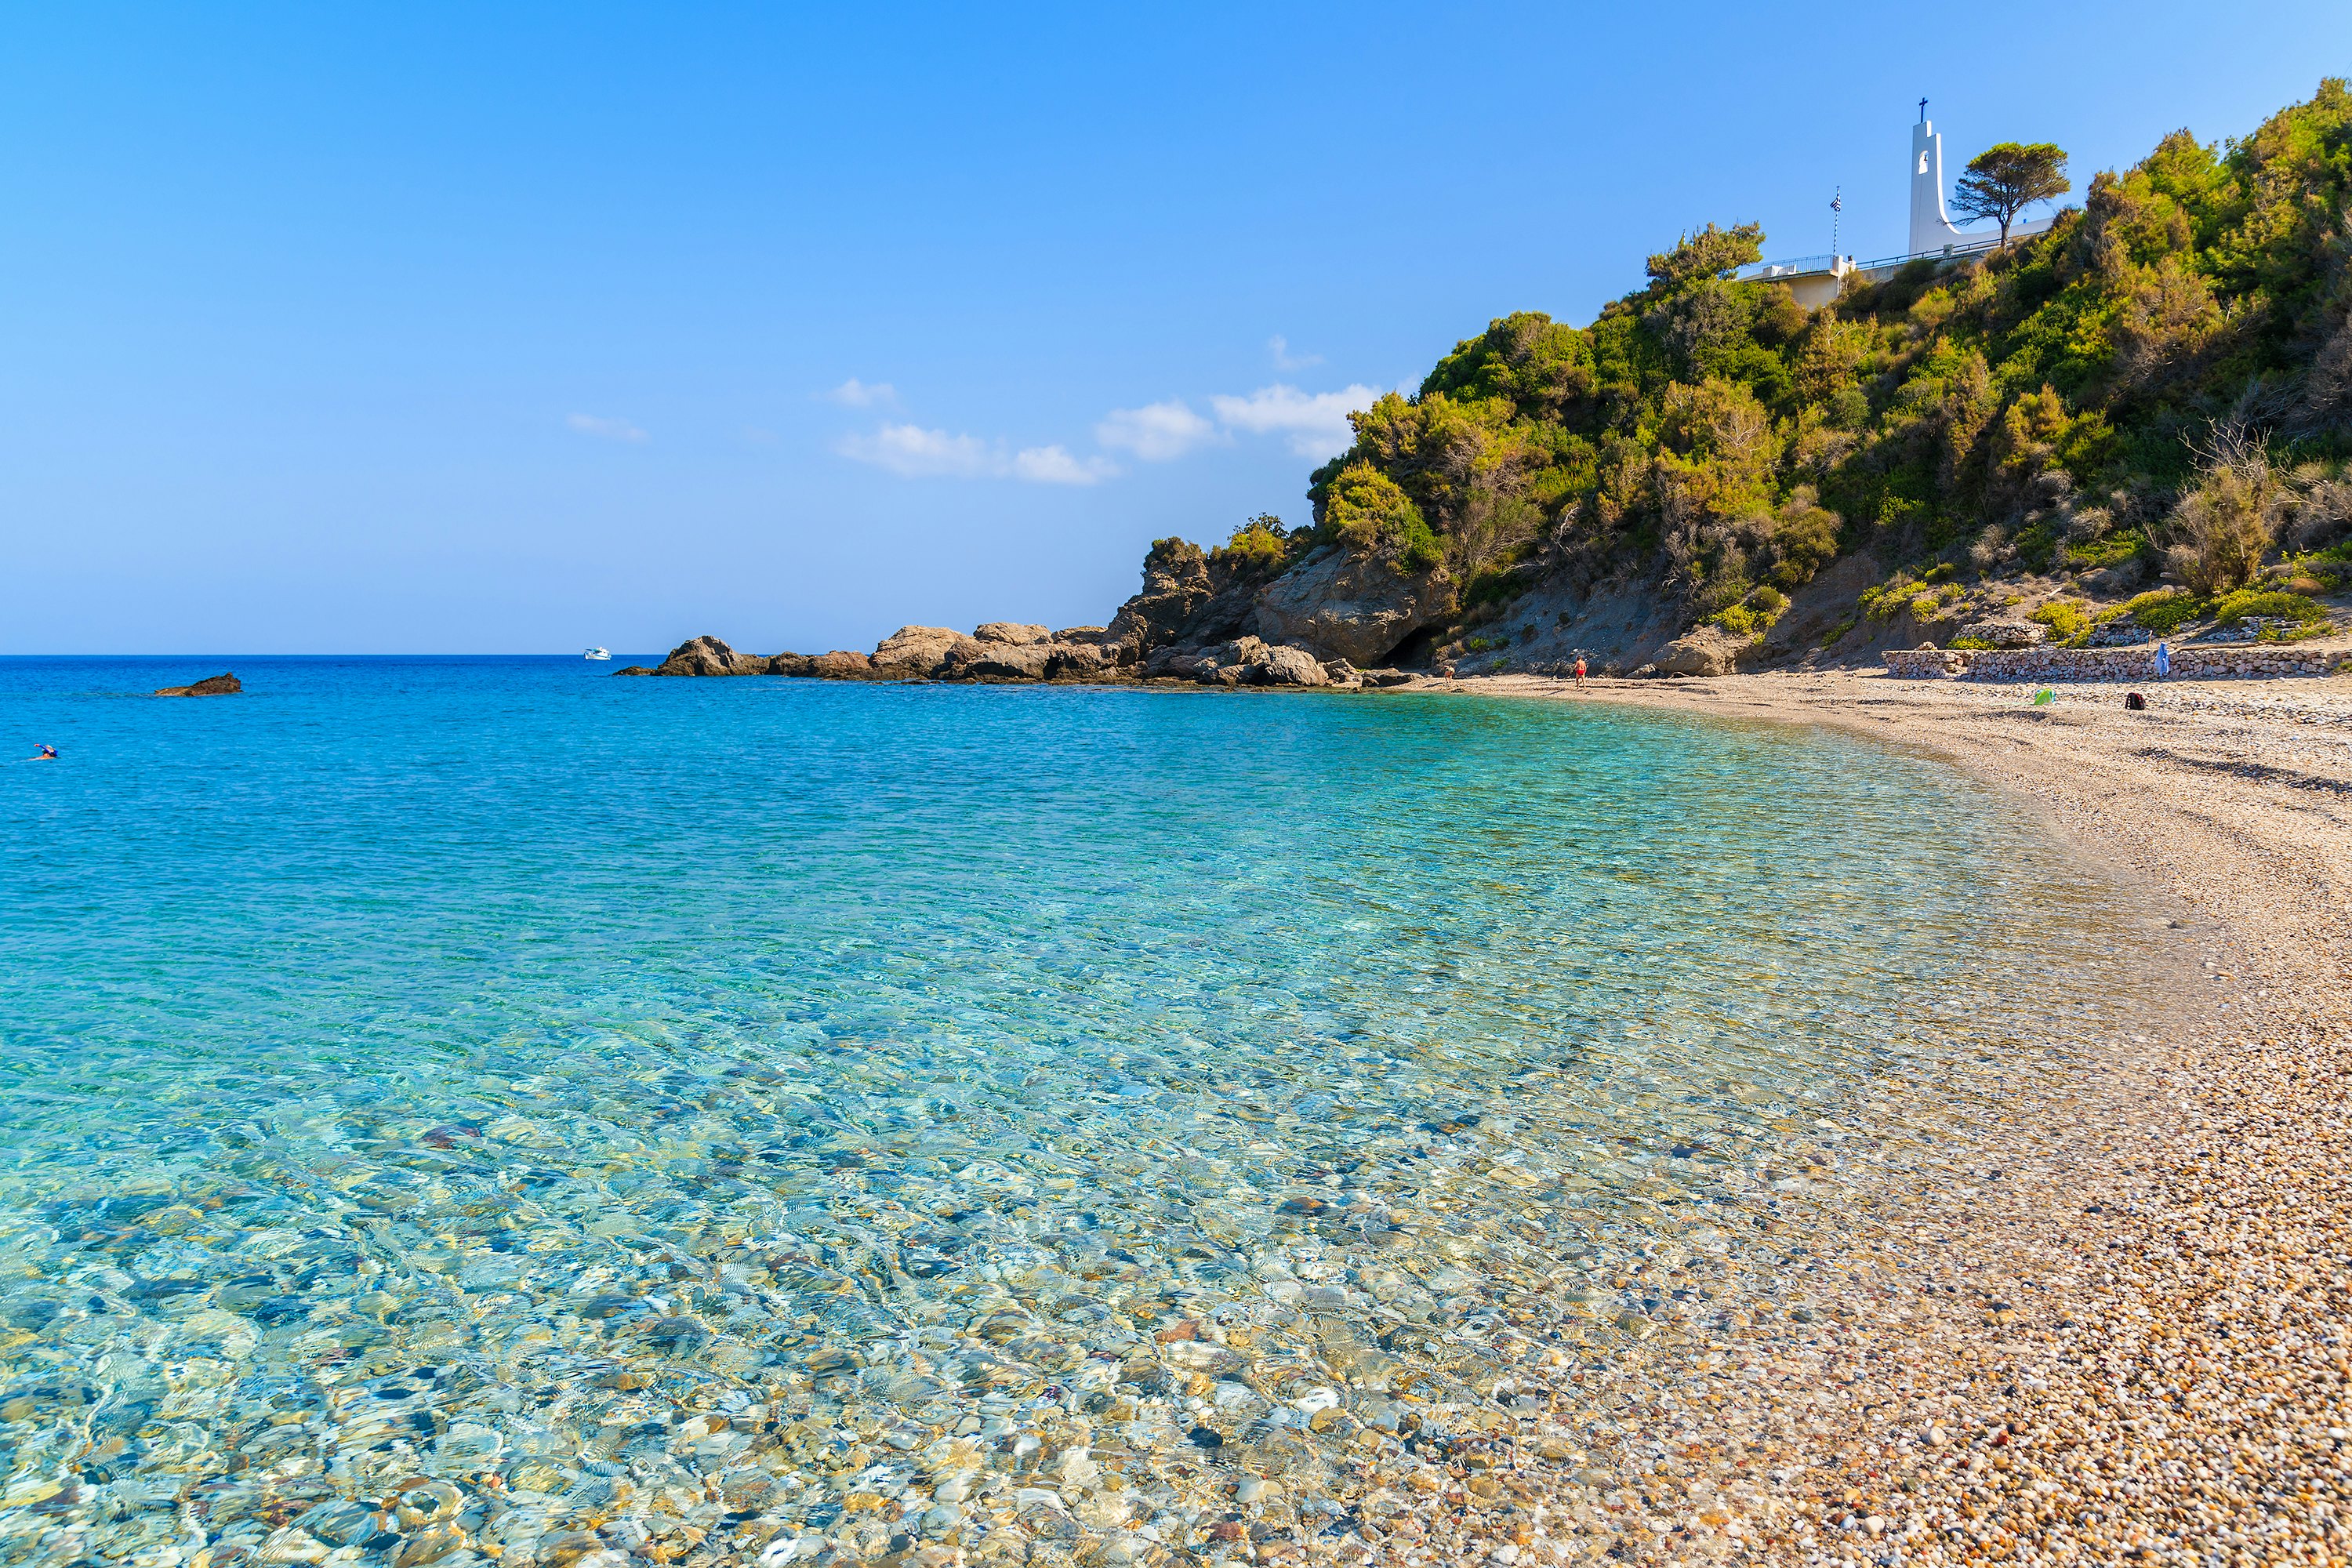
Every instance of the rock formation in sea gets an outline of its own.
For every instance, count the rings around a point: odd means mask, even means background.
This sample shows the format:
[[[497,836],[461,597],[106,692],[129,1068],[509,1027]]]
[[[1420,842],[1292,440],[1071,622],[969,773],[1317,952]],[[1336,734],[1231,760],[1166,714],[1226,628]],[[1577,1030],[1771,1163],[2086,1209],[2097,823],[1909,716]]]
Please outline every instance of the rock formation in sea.
[[[241,682],[232,671],[203,679],[189,685],[159,689],[152,694],[161,697],[200,697],[242,693]]]

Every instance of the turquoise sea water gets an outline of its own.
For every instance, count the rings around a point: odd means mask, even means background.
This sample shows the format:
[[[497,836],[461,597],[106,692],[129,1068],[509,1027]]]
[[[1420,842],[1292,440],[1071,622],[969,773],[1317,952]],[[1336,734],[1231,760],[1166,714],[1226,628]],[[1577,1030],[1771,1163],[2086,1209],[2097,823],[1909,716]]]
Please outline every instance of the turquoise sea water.
[[[1355,1529],[1363,1498],[1349,1446],[1363,1429],[1462,1443],[1554,1433],[1600,1446],[1611,1426],[1557,1372],[1628,1343],[1671,1347],[1802,1294],[1742,1258],[1758,1215],[1833,1215],[1885,1161],[1962,1135],[1983,1105],[1955,1063],[2060,1064],[2137,994],[2103,889],[2011,805],[1921,760],[1839,736],[1581,705],[1431,698],[622,679],[576,659],[236,659],[246,696],[163,702],[142,694],[224,660],[0,660],[0,734],[12,756],[54,742],[60,762],[0,765],[0,1558],[105,1561],[577,1562],[597,1552],[768,1561],[953,1547],[1124,1563],[1205,1545],[1245,1487],[1262,1545]]]

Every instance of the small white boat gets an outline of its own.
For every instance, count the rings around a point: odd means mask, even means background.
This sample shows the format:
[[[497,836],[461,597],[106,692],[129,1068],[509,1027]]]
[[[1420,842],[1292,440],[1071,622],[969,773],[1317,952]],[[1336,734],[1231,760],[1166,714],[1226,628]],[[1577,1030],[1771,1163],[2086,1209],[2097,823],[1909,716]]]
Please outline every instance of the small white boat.
[[[602,647],[591,647],[585,650],[583,657],[587,660],[597,661],[609,660],[612,657],[608,649]]]

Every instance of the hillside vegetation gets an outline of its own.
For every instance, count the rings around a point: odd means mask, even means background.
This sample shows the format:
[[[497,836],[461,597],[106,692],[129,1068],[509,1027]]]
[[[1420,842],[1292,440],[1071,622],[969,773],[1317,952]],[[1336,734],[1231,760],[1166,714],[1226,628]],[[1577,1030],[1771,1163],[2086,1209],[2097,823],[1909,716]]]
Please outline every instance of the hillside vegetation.
[[[2049,232],[1959,267],[1925,261],[1809,312],[1780,284],[1729,281],[1728,271],[1762,255],[1759,228],[1707,226],[1647,260],[1647,283],[1579,328],[1528,311],[1504,317],[1444,356],[1411,397],[1389,395],[1353,417],[1355,444],[1312,475],[1313,526],[1292,531],[1256,518],[1209,558],[1221,578],[1272,579],[1332,550],[1427,585],[1428,639],[1469,647],[1473,628],[1512,616],[1521,598],[1638,580],[1682,627],[1710,620],[1732,636],[1759,637],[1798,593],[1839,557],[1862,551],[1896,584],[1973,584],[2021,574],[2163,570],[2201,604],[2284,573],[2305,589],[2338,586],[2340,551],[2315,556],[2352,524],[2352,93],[2336,79],[2241,140],[2208,145],[2179,131],[2124,173],[2102,172]]]

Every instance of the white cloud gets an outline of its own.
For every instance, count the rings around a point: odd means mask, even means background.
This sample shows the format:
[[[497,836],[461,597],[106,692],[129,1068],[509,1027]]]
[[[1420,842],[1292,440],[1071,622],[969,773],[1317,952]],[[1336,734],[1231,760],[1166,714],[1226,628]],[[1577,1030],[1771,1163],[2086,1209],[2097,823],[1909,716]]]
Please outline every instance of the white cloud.
[[[842,456],[886,468],[903,477],[989,477],[1001,470],[1002,459],[986,442],[968,435],[955,436],[910,425],[886,424],[871,434],[844,436],[835,445]]]
[[[1091,484],[1118,472],[1106,459],[1078,459],[1059,445],[1023,449],[1008,456],[1001,445],[972,436],[927,429],[909,424],[885,424],[873,433],[845,436],[835,446],[840,455],[909,478],[1014,479],[1035,483]]]
[[[574,431],[604,439],[634,444],[648,440],[647,433],[625,419],[574,413],[568,416],[566,423]]]
[[[1274,363],[1278,370],[1292,371],[1307,368],[1323,363],[1323,355],[1307,355],[1294,356],[1289,353],[1286,337],[1278,334],[1268,340],[1268,349]]]
[[[849,407],[895,407],[898,405],[898,398],[894,386],[887,383],[867,384],[853,377],[821,395],[828,400]]]
[[[1143,461],[1168,461],[1217,437],[1215,426],[1180,400],[1169,400],[1137,408],[1114,410],[1096,426],[1096,437],[1105,447],[1129,451]]]
[[[1118,469],[1107,459],[1097,458],[1077,459],[1059,444],[1024,449],[1014,455],[1012,467],[1013,476],[1031,482],[1088,485],[1116,475]]]
[[[1358,384],[1329,393],[1309,394],[1285,383],[1255,390],[1245,397],[1219,395],[1210,399],[1220,419],[1227,426],[1258,434],[1281,433],[1287,436],[1290,447],[1296,454],[1322,460],[1347,449],[1354,438],[1348,414],[1367,408],[1381,395],[1380,389]]]

